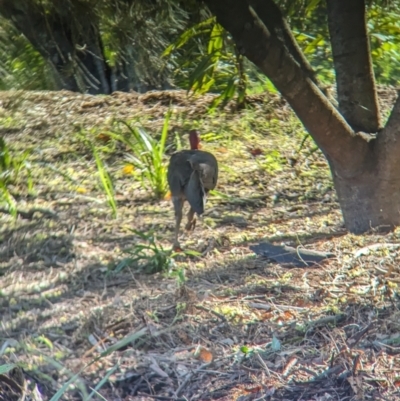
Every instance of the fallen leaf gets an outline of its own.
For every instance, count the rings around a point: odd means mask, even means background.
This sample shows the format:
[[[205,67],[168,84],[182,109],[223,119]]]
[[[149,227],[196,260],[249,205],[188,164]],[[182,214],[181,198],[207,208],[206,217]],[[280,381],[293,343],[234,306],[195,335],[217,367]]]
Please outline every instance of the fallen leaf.
[[[179,339],[186,344],[191,344],[191,340],[187,334],[182,330],[178,330],[176,333]]]
[[[249,149],[249,151],[251,154],[251,155],[255,157],[260,155],[264,153],[263,152],[262,149],[258,148],[251,148],[253,149]]]
[[[106,143],[108,143],[111,139],[110,135],[102,133],[101,133],[97,136],[97,140],[98,139]]]
[[[289,311],[285,311],[283,315],[283,317],[286,319],[284,320],[289,320],[294,318],[294,315]]]
[[[273,351],[279,351],[281,348],[281,344],[279,340],[278,340],[274,335],[271,343],[271,347]]]
[[[199,347],[195,352],[195,357],[204,363],[208,363],[212,362],[213,358],[213,356],[212,352],[208,350],[204,347]]]
[[[86,189],[82,187],[78,187],[76,190],[76,192],[81,194],[85,194],[87,191]]]
[[[262,313],[260,317],[260,320],[263,321],[271,320],[274,316],[274,313],[272,312],[264,312],[266,313]]]
[[[127,175],[132,173],[134,169],[134,166],[130,164],[126,165],[123,169],[123,173]]]

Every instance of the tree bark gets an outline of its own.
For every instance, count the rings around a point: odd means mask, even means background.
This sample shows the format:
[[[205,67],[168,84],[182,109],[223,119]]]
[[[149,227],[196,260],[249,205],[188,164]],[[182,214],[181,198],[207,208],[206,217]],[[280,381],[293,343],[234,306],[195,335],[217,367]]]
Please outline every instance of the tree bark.
[[[344,179],[338,175],[334,174],[334,181],[346,226],[354,233],[363,233],[373,227],[390,228],[400,225],[400,143],[399,139],[400,133],[400,97],[399,95],[384,129],[378,134],[377,138],[369,141],[370,151],[369,163],[365,164],[359,174],[351,178]]]
[[[398,171],[393,175],[390,167],[387,163],[383,163],[378,159],[371,158],[371,165],[369,170],[365,170],[361,173],[353,178],[344,179],[337,175],[333,175],[334,184],[336,189],[345,224],[350,231],[356,234],[361,234],[373,228],[378,228],[386,230],[400,225],[400,179]],[[376,164],[380,165],[376,171]]]
[[[354,130],[375,133],[380,129],[380,113],[376,93],[375,82],[366,25],[365,6],[365,0],[348,0],[344,1],[332,0],[327,0],[328,21],[336,78],[339,107],[340,111],[346,120]]]

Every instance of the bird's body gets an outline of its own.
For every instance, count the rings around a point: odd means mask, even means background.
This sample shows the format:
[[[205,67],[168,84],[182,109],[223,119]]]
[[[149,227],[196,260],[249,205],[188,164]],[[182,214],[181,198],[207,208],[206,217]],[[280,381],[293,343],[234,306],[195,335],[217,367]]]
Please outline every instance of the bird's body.
[[[187,200],[190,206],[186,228],[187,230],[194,229],[195,225],[195,213],[200,216],[204,213],[206,196],[209,191],[215,188],[218,178],[218,164],[214,155],[206,151],[198,150],[199,138],[197,131],[191,131],[190,136],[191,150],[184,150],[174,153],[171,157],[168,169],[168,182],[174,207],[176,223],[175,232],[174,247],[179,248],[178,236],[180,225],[182,218],[182,211],[185,200]]]

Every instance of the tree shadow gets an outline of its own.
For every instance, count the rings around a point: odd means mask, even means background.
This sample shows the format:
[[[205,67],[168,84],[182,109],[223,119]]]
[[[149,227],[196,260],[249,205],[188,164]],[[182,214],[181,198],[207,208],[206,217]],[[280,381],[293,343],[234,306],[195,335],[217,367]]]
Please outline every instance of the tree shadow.
[[[313,286],[304,286],[304,275],[323,281],[328,273],[318,266],[307,268],[287,268],[257,257],[250,253],[231,253],[231,246],[215,245],[218,257],[212,258],[206,255],[199,257],[182,256],[187,270],[186,281],[180,283],[176,277],[163,274],[146,275],[129,268],[113,274],[108,270],[110,263],[115,266],[118,261],[100,260],[96,249],[77,249],[73,235],[50,235],[35,227],[35,231],[31,237],[18,234],[10,249],[1,251],[1,259],[13,274],[28,275],[27,287],[3,287],[0,308],[2,319],[0,337],[33,342],[39,333],[50,340],[55,347],[66,347],[71,350],[92,350],[94,337],[100,339],[110,346],[109,337],[121,338],[146,326],[150,332],[169,328],[164,334],[157,335],[156,339],[150,335],[135,343],[124,345],[123,350],[133,347],[135,352],[154,355],[164,355],[172,350],[199,345],[216,348],[223,356],[228,344],[255,346],[268,343],[275,335],[289,350],[292,345],[308,350],[309,342],[320,343],[322,348],[328,346],[328,331],[334,327],[349,336],[358,334],[356,328],[365,324],[372,309],[377,316],[398,311],[395,304],[378,310],[376,306],[358,303],[339,306],[337,312],[325,308],[324,287],[315,282]],[[159,379],[148,365],[138,371],[133,369],[134,376],[117,382],[122,395],[131,391],[155,394],[162,393],[164,387],[158,387]],[[118,237],[108,234],[97,241],[105,248],[132,243],[134,236],[128,235]],[[233,375],[239,372],[241,379],[235,383],[248,383],[249,375],[239,367],[229,363],[221,366]],[[254,370],[254,374],[261,375],[263,368],[258,365],[256,359],[250,355],[241,362],[245,368]],[[301,238],[303,242],[308,244],[332,234],[313,232]],[[297,243],[299,237],[293,234],[268,238],[269,242],[282,241]],[[100,368],[93,373],[85,373],[85,378],[94,385],[96,378],[105,374]],[[7,259],[18,251],[21,263],[17,268]],[[194,396],[196,387],[188,387],[184,393],[186,397]],[[177,389],[178,379],[172,374],[171,379]],[[247,246],[250,242],[235,244],[235,248]],[[206,388],[211,397],[214,385]],[[307,391],[313,385],[304,385],[302,390]],[[206,385],[208,379],[204,375],[202,386]],[[313,310],[319,308],[321,312],[312,314]],[[68,353],[63,363],[72,356]],[[116,352],[116,357],[123,355]]]
[[[0,262],[2,266],[1,270],[15,271],[21,269],[25,272],[31,270],[35,271],[50,267],[61,268],[75,257],[73,249],[73,236],[61,233],[55,234],[44,233],[40,228],[40,223],[36,223],[4,233],[4,246],[0,247]],[[31,230],[36,227],[39,230]]]
[[[252,216],[256,215],[267,208],[266,204],[256,207],[248,207],[244,206],[236,207],[231,207],[230,210],[224,209],[224,216],[219,218],[214,218],[215,228],[225,227],[230,225],[242,228],[250,227],[254,224],[252,220],[248,221],[242,217],[240,212],[237,211],[243,209]],[[332,209],[326,208],[325,210],[318,207],[317,210],[312,210],[306,209],[300,213],[281,213],[281,216],[270,216],[265,218],[262,223],[264,225],[284,223],[289,221],[298,220],[315,217],[316,216],[325,216],[332,212]],[[275,214],[279,211],[275,208],[271,206],[270,211]],[[205,216],[210,215],[213,211],[206,210]],[[285,205],[281,207],[290,209],[290,205]],[[311,206],[315,207],[317,205],[313,204]]]

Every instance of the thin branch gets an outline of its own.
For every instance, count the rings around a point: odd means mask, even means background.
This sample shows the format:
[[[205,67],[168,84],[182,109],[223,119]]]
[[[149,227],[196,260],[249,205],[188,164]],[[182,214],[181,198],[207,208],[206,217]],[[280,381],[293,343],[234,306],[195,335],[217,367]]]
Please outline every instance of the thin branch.
[[[399,157],[400,151],[400,91],[398,91],[398,96],[392,110],[386,125],[384,129],[378,134],[377,146],[378,152],[382,153],[382,160],[384,160],[388,163],[390,163],[389,159],[393,159],[393,169],[398,171],[400,159]]]
[[[375,133],[380,129],[380,115],[369,43],[366,24],[365,0],[349,0],[343,1],[327,0],[328,25],[330,34],[337,87],[339,106],[341,113],[354,130]]]
[[[258,15],[270,32],[278,36],[284,42],[290,53],[299,64],[306,75],[321,89],[321,86],[318,80],[315,72],[302,51],[291,31],[289,26],[280,9],[274,2],[273,0],[254,0],[250,3]]]

